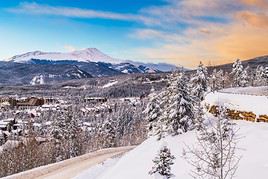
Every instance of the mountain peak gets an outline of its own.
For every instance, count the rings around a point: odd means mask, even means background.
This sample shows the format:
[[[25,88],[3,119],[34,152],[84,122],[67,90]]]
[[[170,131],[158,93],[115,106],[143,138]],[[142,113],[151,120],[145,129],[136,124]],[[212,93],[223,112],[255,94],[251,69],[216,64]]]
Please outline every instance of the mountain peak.
[[[70,60],[84,62],[101,62],[112,63],[116,63],[120,62],[120,61],[109,56],[103,53],[99,50],[96,48],[85,48],[87,49],[72,51],[74,52],[69,52],[65,53],[61,52],[47,52],[37,51],[29,52],[11,57],[7,60],[10,61],[20,63],[27,63],[31,61],[32,59],[45,60],[55,61]]]

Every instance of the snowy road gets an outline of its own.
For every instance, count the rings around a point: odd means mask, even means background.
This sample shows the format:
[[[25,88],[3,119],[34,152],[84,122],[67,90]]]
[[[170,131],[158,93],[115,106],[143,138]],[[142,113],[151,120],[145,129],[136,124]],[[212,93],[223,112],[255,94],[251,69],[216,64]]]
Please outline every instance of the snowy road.
[[[135,147],[130,146],[129,147],[125,147],[115,148],[105,149],[90,153],[82,156],[67,160],[54,164],[52,164],[45,166],[37,168],[24,172],[7,177],[3,178],[6,179],[70,179],[81,173],[82,171],[87,170],[87,169],[104,161],[109,158],[124,154],[126,152],[127,152]]]

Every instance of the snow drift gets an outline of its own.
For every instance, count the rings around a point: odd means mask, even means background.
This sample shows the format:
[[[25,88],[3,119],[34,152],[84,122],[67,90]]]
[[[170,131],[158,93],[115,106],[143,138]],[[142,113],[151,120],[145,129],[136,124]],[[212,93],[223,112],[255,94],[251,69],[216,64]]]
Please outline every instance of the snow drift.
[[[183,157],[183,152],[186,145],[190,146],[196,142],[195,131],[191,131],[184,134],[173,137],[167,137],[160,141],[158,141],[153,137],[148,139],[135,149],[124,156],[112,167],[107,170],[102,176],[96,179],[149,179],[155,177],[148,174],[153,165],[152,161],[155,157],[162,145],[167,145],[170,149],[172,154],[176,156],[175,164],[171,166],[174,179],[192,179],[190,172],[192,167]],[[255,123],[243,121],[236,121],[238,127],[240,128],[239,135],[243,136],[239,142],[239,146],[238,155],[242,155],[242,157],[235,178],[240,179],[250,179],[254,178],[261,179],[266,179],[268,175],[268,157],[267,153],[268,149],[268,124],[264,123]]]
[[[232,94],[228,93],[214,92],[215,93],[210,93],[206,96],[205,103],[209,104],[210,105],[222,105],[228,108],[228,109],[244,111],[256,113],[254,114],[258,115],[264,115],[268,113],[268,100],[267,96],[258,96],[239,94]]]

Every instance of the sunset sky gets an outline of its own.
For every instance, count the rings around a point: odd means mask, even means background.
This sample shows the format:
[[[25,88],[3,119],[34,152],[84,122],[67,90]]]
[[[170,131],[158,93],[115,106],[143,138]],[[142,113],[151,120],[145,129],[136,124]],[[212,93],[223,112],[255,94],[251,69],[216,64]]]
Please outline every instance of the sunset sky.
[[[165,62],[192,67],[197,65],[199,61],[213,65],[228,62],[233,62],[236,58],[245,59],[268,54],[268,0],[38,0],[32,1],[0,0],[0,59],[5,59],[14,55],[34,50],[51,51],[60,51],[65,52],[83,48],[94,47],[113,57],[148,62]]]

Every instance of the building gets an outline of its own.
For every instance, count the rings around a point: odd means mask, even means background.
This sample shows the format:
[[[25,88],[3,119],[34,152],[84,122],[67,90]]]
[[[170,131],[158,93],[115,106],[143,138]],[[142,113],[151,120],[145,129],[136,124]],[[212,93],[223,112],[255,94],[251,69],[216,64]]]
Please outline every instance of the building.
[[[108,101],[107,98],[97,97],[94,97],[90,98],[85,98],[84,101],[86,103],[95,104],[100,103],[104,103]]]

